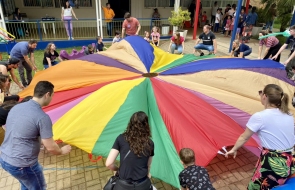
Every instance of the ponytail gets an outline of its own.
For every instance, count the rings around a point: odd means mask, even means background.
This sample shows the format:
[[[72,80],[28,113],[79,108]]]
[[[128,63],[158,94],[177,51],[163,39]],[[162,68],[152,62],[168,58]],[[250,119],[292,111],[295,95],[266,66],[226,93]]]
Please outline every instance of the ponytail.
[[[281,112],[288,114],[290,114],[288,106],[289,101],[289,97],[288,94],[284,93],[282,93],[281,102],[282,103],[278,106]]]

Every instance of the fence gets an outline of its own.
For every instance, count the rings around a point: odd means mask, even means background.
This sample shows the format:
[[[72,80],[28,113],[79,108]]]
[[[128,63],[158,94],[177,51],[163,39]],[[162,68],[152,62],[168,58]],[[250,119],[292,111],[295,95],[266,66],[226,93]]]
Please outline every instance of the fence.
[[[8,21],[6,23],[7,31],[16,36],[17,40],[38,39],[41,41],[56,40],[63,40],[68,39],[69,36],[74,39],[94,39],[97,35],[97,21],[94,19],[82,19],[80,20],[63,21],[59,20],[47,20],[49,21],[39,20],[22,22]],[[141,29],[139,35],[144,36],[144,31],[151,31],[153,26],[158,26],[163,37],[164,36],[168,36],[171,29],[172,28],[169,24],[168,19],[155,20],[151,19],[138,19],[141,25]],[[122,31],[122,27],[123,19],[114,19],[111,23],[107,23],[104,19],[102,24],[103,34],[104,38],[111,38],[115,35],[115,31]],[[111,30],[108,31],[108,25],[111,26]],[[68,34],[66,28],[71,30],[68,30]]]

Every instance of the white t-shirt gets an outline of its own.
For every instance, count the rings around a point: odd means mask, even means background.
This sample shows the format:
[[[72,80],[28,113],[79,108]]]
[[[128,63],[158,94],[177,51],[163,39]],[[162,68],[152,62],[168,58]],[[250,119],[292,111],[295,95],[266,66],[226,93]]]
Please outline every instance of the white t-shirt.
[[[63,16],[65,17],[72,16],[72,7],[66,9],[65,10],[63,6],[62,9],[64,12]]]
[[[215,23],[220,23],[220,13],[216,13]],[[219,20],[218,21],[218,19],[219,19]]]
[[[115,43],[120,41],[120,37],[115,37],[117,36],[114,37],[112,42]]]
[[[281,112],[278,108],[274,109],[266,109],[260,112],[258,112],[251,116],[246,126],[252,131],[258,134],[262,146],[268,149],[277,150],[285,150],[293,147],[295,143],[294,126],[294,119],[292,115],[285,114]]]
[[[231,8],[228,12],[228,15],[234,16],[233,15],[235,11],[232,9]]]

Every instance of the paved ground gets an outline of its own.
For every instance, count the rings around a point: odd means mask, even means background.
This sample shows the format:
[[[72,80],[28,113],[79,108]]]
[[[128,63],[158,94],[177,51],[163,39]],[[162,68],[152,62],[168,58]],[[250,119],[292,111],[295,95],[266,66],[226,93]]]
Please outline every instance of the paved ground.
[[[42,150],[39,156],[39,161],[44,167],[44,172],[48,187],[49,190],[97,190],[101,189],[112,174],[113,173],[104,166],[104,159],[96,163],[93,163],[89,161],[87,153],[74,147],[72,151],[69,155],[61,156],[53,156]],[[244,149],[241,149],[236,159],[226,159],[221,155],[216,156],[207,167],[209,173],[214,186],[217,190],[244,190],[246,187],[251,177],[257,157],[250,152]],[[19,190],[19,183],[6,172],[0,169],[0,190]],[[218,56],[228,55],[228,50],[230,38],[217,34],[218,46]],[[165,190],[176,189],[158,179],[152,179],[153,183],[158,189]],[[254,59],[258,57],[258,40],[252,40],[249,44],[253,49],[253,53],[247,58]],[[194,42],[189,35],[185,43],[185,53],[192,53]],[[18,87],[13,84],[11,87],[11,93],[18,93],[19,91]],[[166,51],[170,42],[164,41],[161,46]],[[289,51],[285,50],[282,55],[282,61],[286,60]]]

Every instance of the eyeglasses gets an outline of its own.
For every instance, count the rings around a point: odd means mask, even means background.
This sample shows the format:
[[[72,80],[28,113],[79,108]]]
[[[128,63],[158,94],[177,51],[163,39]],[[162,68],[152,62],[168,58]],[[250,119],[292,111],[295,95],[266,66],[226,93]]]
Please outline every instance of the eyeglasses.
[[[261,90],[257,92],[259,93],[258,94],[261,96],[263,93],[263,91]]]

